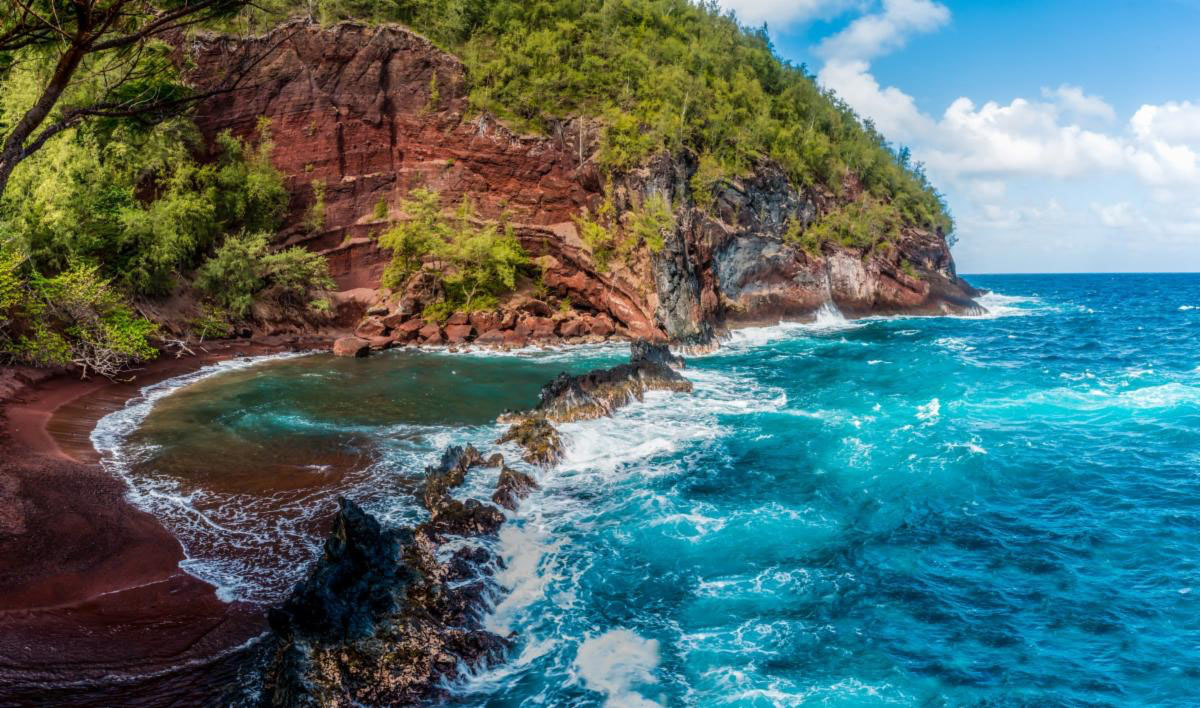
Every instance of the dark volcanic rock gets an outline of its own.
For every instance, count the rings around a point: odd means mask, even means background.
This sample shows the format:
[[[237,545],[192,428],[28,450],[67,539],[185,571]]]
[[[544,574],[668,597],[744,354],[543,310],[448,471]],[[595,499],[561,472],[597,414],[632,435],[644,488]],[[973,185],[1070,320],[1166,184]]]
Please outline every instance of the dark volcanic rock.
[[[520,417],[497,442],[501,444],[514,441],[524,449],[522,457],[526,462],[543,466],[550,466],[557,463],[564,453],[561,437],[556,429],[541,415],[533,414]]]
[[[372,632],[376,618],[394,609],[400,596],[420,575],[402,561],[402,549],[414,541],[411,530],[383,530],[378,522],[354,503],[344,498],[338,498],[339,511],[320,560],[305,581],[298,585],[281,608],[270,610],[268,617],[272,629],[281,637],[292,638],[298,634],[336,640],[360,638]]]
[[[643,340],[636,340],[631,343],[631,352],[630,363],[635,365],[645,363],[666,365],[675,368],[684,368],[685,362],[683,358],[672,353],[667,345]]]
[[[439,465],[427,468],[426,481],[422,490],[422,502],[431,514],[431,519],[425,526],[432,533],[440,535],[478,536],[495,534],[504,521],[504,515],[500,510],[473,499],[462,501],[454,499],[449,491],[461,485],[471,467],[488,464],[473,446],[462,447],[452,447],[446,450]]]
[[[642,401],[647,390],[691,392],[692,383],[675,371],[667,361],[681,363],[665,348],[642,343],[634,346],[635,357],[630,363],[603,370],[597,370],[577,376],[562,373],[541,389],[536,413],[556,422],[567,422],[611,415],[612,411],[635,400]]]
[[[448,448],[439,464],[430,468],[420,496],[432,519],[412,529],[386,529],[352,502],[342,499],[322,556],[284,604],[268,613],[273,635],[267,642],[262,701],[266,705],[406,705],[444,698],[444,685],[458,675],[461,666],[476,667],[501,658],[510,642],[484,629],[479,618],[496,589],[490,578],[496,560],[485,547],[471,546],[458,549],[444,565],[435,554],[444,534],[475,536],[495,532],[505,518],[500,510],[472,499],[462,503],[449,495],[462,482],[471,467],[486,463],[473,447]],[[510,491],[515,488],[511,480],[504,488]]]
[[[501,471],[497,487],[492,497],[493,502],[510,510],[516,510],[520,500],[539,487],[530,475],[503,466]]]
[[[635,340],[631,346],[631,362],[604,370],[597,370],[578,376],[562,373],[542,388],[539,394],[539,402],[535,409],[526,413],[505,414],[500,421],[513,423],[498,443],[516,442],[524,449],[523,460],[546,467],[557,463],[565,452],[561,436],[550,422],[566,422],[603,417],[634,400],[642,401],[646,391],[655,390],[690,392],[693,384],[671,367],[684,365],[683,359],[673,355],[666,345]]]

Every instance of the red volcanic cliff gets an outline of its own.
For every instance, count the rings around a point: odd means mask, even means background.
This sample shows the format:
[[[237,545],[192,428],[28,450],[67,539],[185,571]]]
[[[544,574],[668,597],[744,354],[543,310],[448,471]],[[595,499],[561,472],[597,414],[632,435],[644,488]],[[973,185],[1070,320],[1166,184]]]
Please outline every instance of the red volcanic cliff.
[[[767,160],[751,177],[722,185],[711,208],[702,211],[693,201],[688,180],[696,168],[688,156],[662,156],[641,170],[613,177],[615,203],[623,211],[655,192],[666,196],[674,207],[676,226],[661,252],[652,254],[644,247],[607,273],[597,268],[573,221],[583,210],[602,200],[602,181],[589,160],[593,145],[579,136],[580,120],[564,122],[556,137],[518,136],[486,115],[468,115],[466,70],[459,61],[407,29],[343,23],[328,29],[296,21],[254,40],[204,36],[189,41],[198,84],[232,70],[244,76],[240,89],[211,98],[200,106],[196,121],[209,140],[223,129],[241,137],[253,137],[261,118],[268,118],[275,145],[272,162],[285,174],[293,197],[290,221],[280,238],[325,253],[341,288],[376,288],[390,254],[380,251],[374,239],[393,220],[404,218],[397,208],[409,191],[420,186],[438,191],[447,207],[468,196],[485,220],[507,213],[526,249],[539,260],[549,292],[571,301],[573,314],[552,313],[524,298],[515,315],[458,317],[458,332],[410,324],[401,338],[464,341],[493,332],[488,341],[517,343],[523,339],[612,333],[706,344],[726,326],[809,316],[830,301],[849,314],[964,311],[974,307],[969,286],[957,278],[943,237],[915,231],[888,253],[867,253],[828,246],[822,255],[808,255],[782,240],[789,220],[813,221],[832,197],[800,192]],[[324,224],[315,231],[304,219],[319,189],[323,189]],[[382,327],[371,323],[368,334],[391,336],[412,313],[398,312]],[[386,219],[375,217],[381,199],[388,206]],[[522,334],[507,340],[494,332],[508,329]],[[920,277],[904,274],[906,260]]]

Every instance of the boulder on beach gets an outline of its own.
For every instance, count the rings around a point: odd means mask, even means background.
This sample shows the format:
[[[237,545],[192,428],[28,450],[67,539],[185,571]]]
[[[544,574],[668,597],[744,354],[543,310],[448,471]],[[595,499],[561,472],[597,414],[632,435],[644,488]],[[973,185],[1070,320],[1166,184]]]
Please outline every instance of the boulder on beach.
[[[371,344],[368,340],[354,336],[349,337],[343,337],[336,340],[333,345],[332,352],[335,356],[344,357],[354,357],[359,358],[368,356],[371,350]]]

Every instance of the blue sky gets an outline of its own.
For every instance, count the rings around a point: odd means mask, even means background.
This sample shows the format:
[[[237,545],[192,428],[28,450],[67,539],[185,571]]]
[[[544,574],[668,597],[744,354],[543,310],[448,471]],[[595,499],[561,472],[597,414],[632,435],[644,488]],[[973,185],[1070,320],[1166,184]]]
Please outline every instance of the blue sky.
[[[896,142],[909,146],[947,198],[959,225],[955,253],[961,272],[1200,271],[1200,40],[1200,0],[1027,1],[959,2],[952,0],[718,0],[748,24],[767,22],[780,55],[803,64]]]

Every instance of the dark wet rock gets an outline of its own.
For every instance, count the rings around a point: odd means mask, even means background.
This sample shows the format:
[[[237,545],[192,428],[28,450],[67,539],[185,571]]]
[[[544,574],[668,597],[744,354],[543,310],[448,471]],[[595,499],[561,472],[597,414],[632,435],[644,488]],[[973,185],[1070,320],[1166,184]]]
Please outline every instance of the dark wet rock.
[[[645,392],[653,390],[688,392],[692,390],[692,383],[674,370],[668,361],[681,363],[663,346],[641,343],[634,346],[634,359],[629,363],[576,376],[563,373],[542,388],[535,412],[554,422],[566,422],[603,417],[635,400],[643,400]]]
[[[564,449],[560,434],[543,416],[534,414],[517,417],[516,421],[497,442],[501,444],[515,442],[524,449],[522,457],[527,463],[545,466],[554,465],[563,457]]]
[[[478,546],[457,549],[446,565],[446,582],[460,582],[476,580],[481,575],[492,575],[491,564],[494,560],[491,554],[485,548]]]
[[[515,510],[521,500],[532,491],[538,488],[536,481],[528,475],[503,465],[501,470],[497,487],[492,496],[492,501],[500,506],[510,510]]]
[[[478,536],[495,534],[504,521],[504,515],[499,509],[472,499],[461,501],[453,498],[449,492],[463,483],[469,468],[486,464],[481,454],[472,446],[452,447],[446,450],[439,464],[428,468],[421,494],[422,502],[431,515],[431,519],[426,525],[428,532],[439,535]]]
[[[449,495],[471,468],[485,461],[472,446],[448,448],[438,465],[429,468],[421,497],[432,519],[412,529],[387,529],[351,501],[339,498],[339,511],[322,555],[284,604],[268,613],[272,636],[266,641],[262,704],[286,706],[366,705],[405,705],[446,699],[445,687],[465,667],[476,668],[501,659],[511,643],[483,628],[479,617],[498,591],[491,577],[499,562],[487,548],[473,544],[456,550],[445,564],[437,560],[437,550],[444,533],[473,536],[494,532],[504,520],[501,510],[474,500],[460,502]]]
[[[321,558],[307,579],[297,587],[281,608],[269,611],[269,621],[273,630],[282,637],[292,638],[298,635],[337,640],[352,639],[366,636],[373,630],[375,619],[395,608],[398,597],[420,576],[402,560],[402,547],[414,543],[411,530],[383,530],[378,521],[346,498],[338,498],[339,510]]]
[[[657,343],[646,340],[636,340],[631,343],[631,352],[630,363],[635,365],[642,363],[660,364],[676,368],[682,368],[686,365],[683,358],[672,353],[668,345],[661,343]]]

